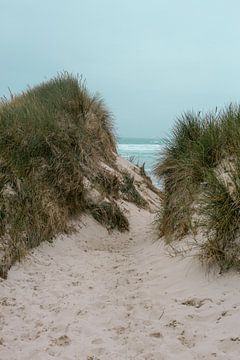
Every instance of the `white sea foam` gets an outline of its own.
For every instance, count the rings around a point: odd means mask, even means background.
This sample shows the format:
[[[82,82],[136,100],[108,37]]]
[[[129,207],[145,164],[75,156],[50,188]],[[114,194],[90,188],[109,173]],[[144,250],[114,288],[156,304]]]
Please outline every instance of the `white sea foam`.
[[[128,152],[148,152],[153,153],[159,151],[162,147],[164,145],[156,144],[118,144],[118,148],[121,153],[121,151]]]
[[[134,160],[132,161],[140,165],[145,164],[145,170],[151,177],[155,184],[158,185],[158,181],[154,177],[152,173],[153,168],[158,158],[160,153],[164,146],[163,144],[159,144],[159,141],[154,141],[150,139],[146,139],[146,143],[143,143],[142,139],[130,139],[125,138],[123,142],[124,143],[118,142],[118,151],[120,155],[124,158]]]

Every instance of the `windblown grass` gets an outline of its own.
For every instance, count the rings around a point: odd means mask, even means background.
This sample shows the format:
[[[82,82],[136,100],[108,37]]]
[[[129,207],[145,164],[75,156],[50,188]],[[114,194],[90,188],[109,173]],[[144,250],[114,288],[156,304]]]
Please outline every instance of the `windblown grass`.
[[[103,201],[103,202],[96,206],[90,207],[90,210],[93,217],[100,223],[104,225],[110,230],[117,228],[119,231],[123,232],[129,230],[129,223],[127,218],[116,203],[112,203],[105,201]]]
[[[123,181],[120,187],[120,189],[123,195],[123,198],[128,201],[132,202],[139,206],[143,208],[146,207],[147,203],[146,201],[140,194],[136,188],[134,184],[134,177],[132,176],[127,172],[123,172]]]
[[[119,177],[115,174],[111,174],[109,171],[103,170],[97,174],[96,175],[94,179],[94,182],[101,192],[104,193],[107,197],[107,195],[111,195],[113,198],[118,199],[119,197],[119,192],[121,184]]]
[[[189,233],[195,233],[196,229],[193,221],[197,206],[199,216],[205,220],[206,237],[205,242],[202,246],[201,257],[205,262],[218,264],[223,270],[237,264],[240,253],[240,248],[238,244],[239,210],[240,171],[238,171],[240,162],[240,107],[232,104],[221,111],[217,111],[203,115],[199,113],[186,113],[177,121],[172,134],[155,168],[155,175],[162,180],[164,188],[163,204],[159,214],[158,226],[160,235],[165,237],[167,242],[180,239]],[[221,166],[221,172],[217,171],[218,167],[225,161],[233,161],[235,165],[227,170],[229,183],[221,177],[225,170]],[[231,190],[232,186],[234,190],[234,196]]]
[[[240,269],[240,241],[239,237],[240,233],[240,177],[239,179],[240,172],[231,175],[233,187],[232,191],[229,191],[229,184],[221,178],[221,174],[216,174],[213,170],[206,175],[207,186],[203,195],[201,211],[200,212],[203,217],[206,229],[206,240],[201,247],[201,259],[203,263],[211,265],[216,263],[220,266],[221,270],[226,270],[232,267]]]
[[[187,234],[192,227],[191,220],[191,207],[197,195],[199,185],[204,179],[204,173],[207,168],[214,166],[219,155],[217,138],[219,131],[219,127],[215,117],[209,115],[204,122],[200,114],[190,114],[185,114],[177,122],[172,135],[167,144],[160,160],[155,168],[155,175],[164,181],[164,191],[163,208],[161,212],[160,231],[170,241],[171,237],[180,238]]]
[[[41,241],[50,239],[59,232],[68,230],[67,222],[70,216],[81,212],[89,207],[85,200],[83,176],[91,180],[100,172],[99,161],[105,161],[109,164],[113,163],[115,158],[116,144],[112,126],[112,119],[102,100],[98,97],[90,95],[81,81],[70,74],[64,73],[49,81],[33,88],[9,100],[3,98],[0,107],[0,231],[1,235],[0,246],[0,276],[6,276],[7,271],[13,262],[21,258],[28,248],[38,245]],[[116,186],[110,183],[105,186]]]

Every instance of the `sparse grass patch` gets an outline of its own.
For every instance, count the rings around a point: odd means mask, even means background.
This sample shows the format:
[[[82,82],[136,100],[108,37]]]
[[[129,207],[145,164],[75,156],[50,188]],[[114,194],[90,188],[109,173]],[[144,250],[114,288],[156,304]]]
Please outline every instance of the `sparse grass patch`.
[[[134,184],[134,177],[132,176],[127,172],[123,172],[123,179],[122,183],[120,187],[120,191],[121,191],[123,195],[125,200],[132,202],[141,207],[146,207],[147,203],[146,201],[140,194],[137,190]]]
[[[150,176],[149,178],[147,175],[145,169],[145,163],[143,163],[143,164],[139,166],[140,170],[140,175],[146,177],[148,177],[151,182]]]
[[[147,186],[148,190],[149,189],[157,195],[162,198],[162,193],[160,189],[159,189],[155,186],[153,184],[151,177],[148,175],[147,174],[145,170],[145,163],[141,164],[143,165],[139,165],[140,173],[144,181]]]
[[[92,215],[100,224],[104,225],[110,230],[116,229],[122,232],[129,230],[129,223],[127,218],[117,204],[112,202],[103,201],[103,202],[97,205],[93,205],[90,207],[90,211]]]
[[[104,170],[100,170],[94,177],[93,183],[97,185],[96,186],[100,188],[101,191],[107,195],[109,195],[116,199],[119,198],[120,182],[119,177],[114,174],[109,173],[111,172]]]

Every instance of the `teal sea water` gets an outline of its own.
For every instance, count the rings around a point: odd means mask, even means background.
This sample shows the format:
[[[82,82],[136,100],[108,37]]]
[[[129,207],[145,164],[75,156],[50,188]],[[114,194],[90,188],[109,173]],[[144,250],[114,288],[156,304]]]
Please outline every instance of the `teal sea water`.
[[[118,151],[121,156],[131,161],[136,164],[142,165],[144,162],[145,166],[145,169],[147,173],[152,179],[155,184],[158,185],[157,179],[154,178],[152,171],[154,165],[159,157],[161,152],[164,146],[164,139],[142,138],[138,138],[118,137]]]

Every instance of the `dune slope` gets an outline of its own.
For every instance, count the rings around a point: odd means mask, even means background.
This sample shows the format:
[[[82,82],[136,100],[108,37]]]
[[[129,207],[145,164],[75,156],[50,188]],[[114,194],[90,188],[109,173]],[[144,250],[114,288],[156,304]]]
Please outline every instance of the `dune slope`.
[[[176,359],[237,359],[240,352],[240,337],[238,326],[240,320],[239,301],[240,288],[238,275],[229,273],[221,276],[216,274],[207,275],[193,258],[170,257],[165,244],[153,241],[155,237],[153,222],[158,200],[155,193],[145,189],[142,194],[151,206],[147,209],[141,209],[132,203],[121,201],[121,207],[127,215],[130,223],[130,231],[123,233],[115,231],[109,232],[91,217],[86,215],[74,221],[76,232],[70,235],[62,235],[56,238],[53,243],[44,242],[30,253],[21,263],[17,263],[10,269],[7,280],[0,280],[0,360],[48,360],[52,359],[77,360],[116,360],[143,359],[147,360]],[[135,168],[118,158],[118,166],[126,167],[133,172]],[[136,180],[141,188],[140,178],[136,176]]]

